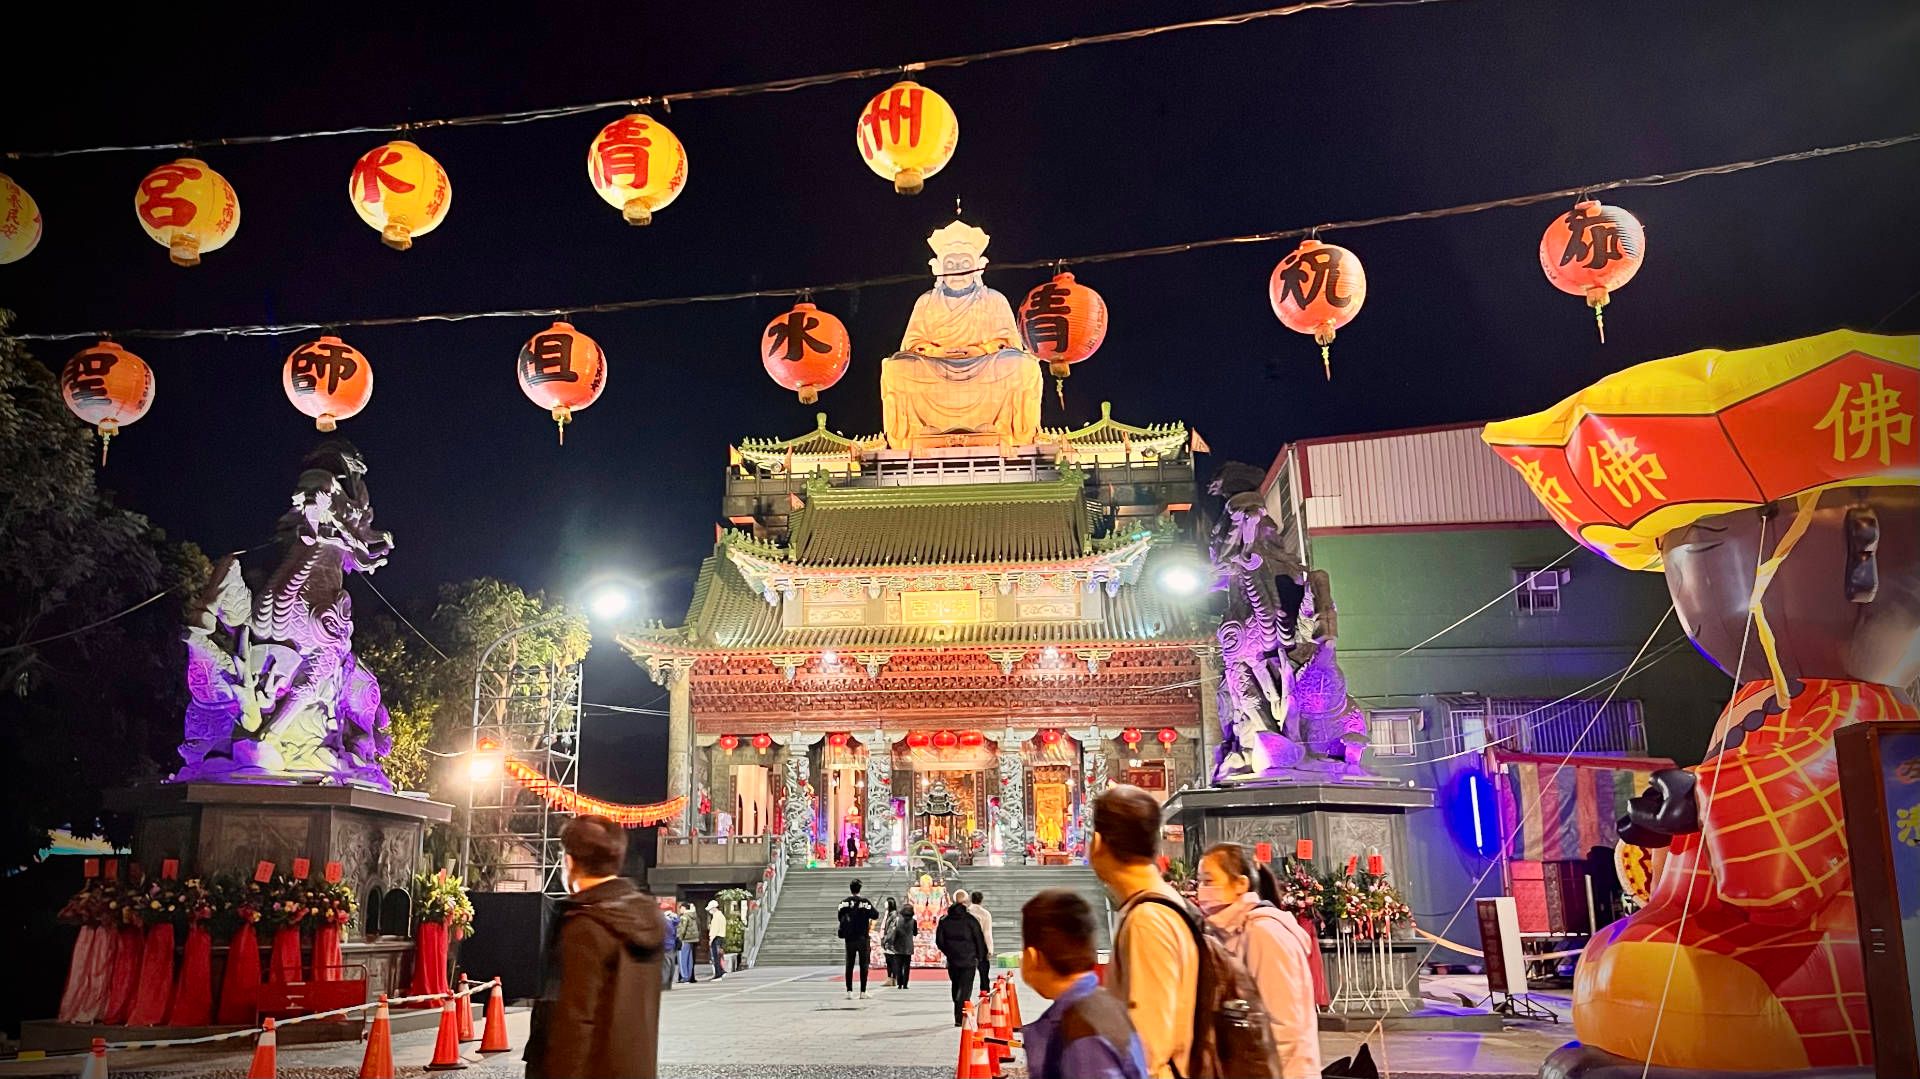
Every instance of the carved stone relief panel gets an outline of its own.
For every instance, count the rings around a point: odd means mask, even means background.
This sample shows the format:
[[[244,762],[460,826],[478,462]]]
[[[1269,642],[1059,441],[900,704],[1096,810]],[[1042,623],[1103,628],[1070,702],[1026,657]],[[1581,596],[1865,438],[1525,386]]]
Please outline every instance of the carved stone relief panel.
[[[1386,870],[1391,876],[1399,867],[1395,864],[1396,852],[1393,847],[1393,818],[1387,815],[1371,813],[1327,812],[1323,816],[1326,839],[1323,863],[1342,867],[1350,856],[1359,855],[1364,867],[1368,854],[1377,848],[1385,863]]]

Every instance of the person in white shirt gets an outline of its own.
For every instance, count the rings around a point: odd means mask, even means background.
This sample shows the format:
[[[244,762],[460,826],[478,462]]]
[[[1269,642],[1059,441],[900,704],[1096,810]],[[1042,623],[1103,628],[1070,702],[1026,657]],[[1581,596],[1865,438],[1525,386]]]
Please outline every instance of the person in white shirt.
[[[1144,1048],[1149,1077],[1161,1079],[1187,1074],[1196,1003],[1200,959],[1193,933],[1178,909],[1142,899],[1151,895],[1184,907],[1186,902],[1164,879],[1154,862],[1161,826],[1160,804],[1142,788],[1123,784],[1111,786],[1095,800],[1089,862],[1113,897],[1122,904],[1111,969],[1113,992],[1127,1004],[1129,1016]]]
[[[981,986],[986,986],[990,984],[991,967],[996,954],[994,944],[993,921],[991,914],[984,905],[984,893],[977,889],[971,892],[968,910],[980,924],[986,945],[986,951],[983,955],[979,974]]]
[[[709,954],[712,967],[712,977],[716,982],[726,974],[724,958],[727,927],[726,918],[717,900],[709,900],[706,909],[708,920]]]

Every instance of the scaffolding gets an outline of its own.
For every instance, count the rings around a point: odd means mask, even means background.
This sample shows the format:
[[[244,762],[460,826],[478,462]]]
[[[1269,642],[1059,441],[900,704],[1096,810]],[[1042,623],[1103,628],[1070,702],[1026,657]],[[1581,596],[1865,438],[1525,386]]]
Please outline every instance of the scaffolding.
[[[556,804],[555,791],[577,794],[580,741],[582,665],[554,663],[488,666],[484,657],[475,681],[473,714],[468,750],[470,766],[461,869],[468,887],[477,890],[536,890],[555,898],[567,895],[559,832],[573,815]],[[552,791],[535,791],[501,764],[513,761],[550,780]]]

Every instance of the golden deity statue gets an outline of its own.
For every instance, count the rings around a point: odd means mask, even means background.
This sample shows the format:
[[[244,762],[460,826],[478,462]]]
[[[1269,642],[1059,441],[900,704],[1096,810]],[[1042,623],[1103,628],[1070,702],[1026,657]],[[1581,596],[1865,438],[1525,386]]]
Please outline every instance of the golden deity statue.
[[[899,351],[882,363],[881,389],[886,440],[894,450],[933,445],[999,444],[1003,446],[1031,445],[1037,437],[1043,381],[1037,359],[1024,348],[1011,306],[1004,294],[983,285],[984,251],[990,239],[986,232],[957,220],[930,235],[935,286],[917,300]]]

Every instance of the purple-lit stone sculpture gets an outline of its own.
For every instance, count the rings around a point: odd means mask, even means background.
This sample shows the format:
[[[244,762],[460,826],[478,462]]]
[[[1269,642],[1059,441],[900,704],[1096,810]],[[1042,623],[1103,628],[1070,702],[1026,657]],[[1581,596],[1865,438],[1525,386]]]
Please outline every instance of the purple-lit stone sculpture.
[[[1215,753],[1214,781],[1223,782],[1276,779],[1316,782],[1358,773],[1367,741],[1365,716],[1350,697],[1335,654],[1336,620],[1327,574],[1304,567],[1286,547],[1259,494],[1262,471],[1237,462],[1224,465],[1208,490],[1226,500],[1225,510],[1214,530],[1210,550],[1218,588],[1227,591],[1227,606],[1218,633],[1222,671],[1218,702],[1223,741]]]
[[[388,717],[376,678],[360,667],[351,650],[353,622],[344,576],[354,571],[370,573],[384,564],[393,546],[391,535],[374,529],[363,460],[349,443],[330,439],[305,459],[289,512],[281,517],[276,532],[277,566],[252,590],[235,555],[216,561],[209,584],[192,608],[186,635],[188,703],[180,752],[184,762],[173,782],[320,782],[392,789],[380,763],[391,747]]]

